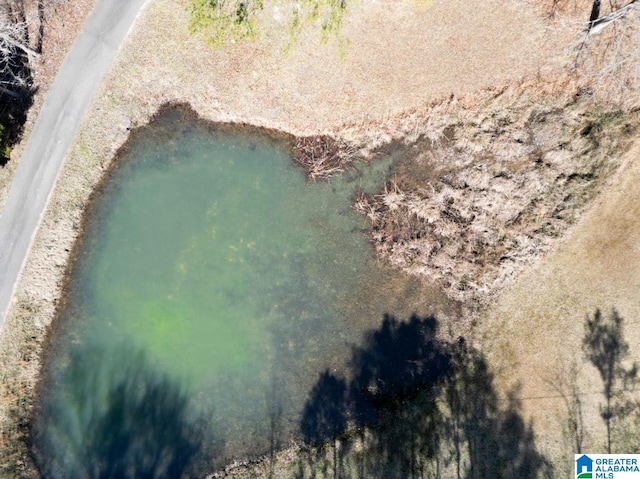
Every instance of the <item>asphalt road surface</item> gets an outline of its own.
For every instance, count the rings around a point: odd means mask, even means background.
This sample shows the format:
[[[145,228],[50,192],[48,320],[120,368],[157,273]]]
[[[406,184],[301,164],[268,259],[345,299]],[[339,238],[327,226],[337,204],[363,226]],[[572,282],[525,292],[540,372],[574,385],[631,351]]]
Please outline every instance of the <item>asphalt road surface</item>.
[[[119,47],[147,0],[97,0],[93,11],[64,61],[50,90],[32,131],[12,182],[4,209],[0,213],[0,332],[3,326],[16,285],[40,221],[52,192],[56,179],[77,131],[78,126]]]

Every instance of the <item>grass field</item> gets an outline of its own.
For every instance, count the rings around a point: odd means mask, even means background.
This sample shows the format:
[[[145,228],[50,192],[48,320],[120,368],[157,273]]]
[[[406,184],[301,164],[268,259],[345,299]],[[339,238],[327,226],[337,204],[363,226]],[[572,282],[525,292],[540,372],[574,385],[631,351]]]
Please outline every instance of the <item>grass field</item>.
[[[532,260],[493,290],[490,302],[462,324],[446,325],[454,336],[460,328],[467,335],[473,322],[473,342],[490,358],[498,386],[505,393],[517,385],[527,419],[533,426],[540,449],[554,462],[559,477],[570,474],[573,439],[566,429],[567,417],[563,394],[575,379],[584,394],[584,447],[602,448],[605,429],[599,417],[600,389],[597,374],[585,361],[580,347],[585,316],[598,308],[608,311],[614,306],[627,321],[626,335],[634,351],[638,351],[640,307],[637,293],[640,280],[638,240],[640,229],[639,149],[629,147],[629,133],[622,130],[613,111],[633,115],[639,89],[628,81],[629,71],[601,74],[609,57],[598,55],[600,46],[606,51],[608,36],[598,37],[591,43],[589,61],[577,63],[574,45],[590,2],[566,1],[534,6],[526,1],[491,0],[484,2],[480,15],[476,5],[462,0],[434,2],[428,8],[409,2],[361,2],[351,6],[338,39],[322,43],[313,26],[290,48],[276,7],[263,10],[260,37],[253,42],[229,44],[216,50],[190,31],[188,0],[152,0],[110,72],[83,123],[26,264],[0,344],[0,470],[5,477],[36,477],[26,452],[27,425],[46,332],[61,298],[64,273],[88,198],[132,128],[143,124],[166,102],[188,102],[204,119],[254,124],[301,135],[332,134],[354,144],[364,153],[394,140],[408,142],[424,136],[446,147],[450,124],[464,125],[456,138],[465,153],[482,155],[491,141],[505,137],[491,132],[503,128],[516,145],[526,119],[504,123],[501,115],[512,113],[516,104],[527,105],[533,116],[542,96],[558,108],[546,134],[554,134],[553,125],[566,125],[565,134],[580,141],[582,129],[592,122],[590,131],[616,131],[602,150],[615,166],[603,179],[572,221]],[[7,193],[12,164],[0,174],[0,199]],[[578,93],[585,103],[583,109],[563,109]],[[270,473],[265,466],[258,466],[248,477]],[[633,58],[633,52],[620,49],[625,59]],[[558,7],[550,20],[550,7]],[[491,147],[500,151],[499,141]]]

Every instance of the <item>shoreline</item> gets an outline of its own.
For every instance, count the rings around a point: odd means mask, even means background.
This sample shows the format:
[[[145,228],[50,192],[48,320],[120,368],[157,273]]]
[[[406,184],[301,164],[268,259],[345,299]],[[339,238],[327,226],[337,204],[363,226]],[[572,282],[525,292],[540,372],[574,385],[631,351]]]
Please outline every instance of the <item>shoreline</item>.
[[[144,5],[145,0],[136,0],[125,4],[98,3],[89,17],[86,24],[69,51],[47,93],[47,97],[30,133],[10,187],[0,220],[1,243],[0,258],[2,269],[0,276],[0,321],[3,322],[13,296],[14,289],[41,218],[47,206],[68,150],[73,141],[80,122],[105,74],[119,49],[119,45],[127,34]],[[77,83],[70,80],[79,76],[83,77]],[[119,7],[124,7],[119,15],[114,14]]]
[[[95,217],[95,204],[100,204],[101,198],[105,191],[105,182],[110,181],[110,176],[120,165],[120,160],[130,146],[130,142],[134,142],[147,131],[149,125],[166,114],[174,114],[178,111],[183,115],[192,117],[192,121],[198,121],[211,131],[227,131],[247,133],[253,136],[267,137],[267,141],[283,143],[285,149],[292,149],[296,138],[288,133],[248,125],[210,122],[199,117],[189,105],[181,104],[166,104],[149,120],[149,124],[142,125],[131,131],[125,143],[117,152],[107,171],[93,190],[88,200],[77,236],[70,254],[63,280],[62,296],[58,304],[56,315],[47,330],[47,336],[43,344],[43,353],[40,357],[40,361],[43,371],[47,366],[47,362],[51,360],[48,355],[51,342],[59,334],[58,327],[69,330],[67,326],[60,322],[60,314],[67,306],[63,303],[68,299],[63,291],[68,290],[73,281],[74,265],[78,259],[85,243],[83,235],[86,227]],[[434,311],[449,311],[451,307],[447,300],[443,300],[443,304],[439,304],[434,301],[425,302],[421,301],[417,304],[430,304]],[[47,391],[47,383],[40,377],[37,382],[33,398],[38,398]],[[398,280],[397,275],[387,278],[386,287],[405,286],[406,281]],[[260,463],[270,456],[266,452],[264,456],[251,456],[250,463]],[[297,171],[300,167],[290,155],[288,161]],[[163,127],[160,137],[169,131]],[[429,294],[421,291],[421,299]],[[366,317],[379,317],[372,314],[365,314]],[[184,126],[180,122],[178,127],[181,131]],[[373,277],[369,277],[367,283],[374,281]],[[411,281],[413,287],[417,286],[415,281]],[[42,403],[36,399],[36,406]],[[371,259],[375,253],[371,249]],[[299,180],[305,181],[300,174]],[[358,296],[355,290],[353,297]],[[407,291],[415,292],[407,287]],[[438,317],[442,317],[440,313],[436,313]],[[391,303],[387,305],[392,308]]]

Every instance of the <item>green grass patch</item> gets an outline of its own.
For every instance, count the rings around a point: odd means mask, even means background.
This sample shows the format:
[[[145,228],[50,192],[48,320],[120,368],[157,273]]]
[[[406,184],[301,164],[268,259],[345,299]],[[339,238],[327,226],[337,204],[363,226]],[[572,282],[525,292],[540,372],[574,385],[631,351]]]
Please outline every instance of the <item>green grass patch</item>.
[[[584,128],[580,131],[583,136],[593,137],[603,132],[619,125],[625,120],[625,113],[619,110],[614,111],[598,111],[594,112]]]

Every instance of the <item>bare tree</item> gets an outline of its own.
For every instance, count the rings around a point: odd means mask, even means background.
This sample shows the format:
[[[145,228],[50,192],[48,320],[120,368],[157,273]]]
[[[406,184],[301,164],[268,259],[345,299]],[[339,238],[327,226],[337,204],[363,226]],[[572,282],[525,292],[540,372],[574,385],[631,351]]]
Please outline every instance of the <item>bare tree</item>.
[[[601,0],[594,0],[589,20],[590,24],[590,28],[592,27],[594,22],[599,18],[600,14]]]
[[[594,0],[591,9],[588,22],[581,21],[578,41],[574,44],[575,58],[575,68],[587,82],[589,89],[599,101],[617,108],[635,108],[640,101],[640,0],[610,0],[606,2]]]
[[[31,88],[31,78],[32,62],[39,57],[39,53],[34,50],[29,44],[29,26],[24,8],[24,2],[17,2],[9,0],[0,0],[0,91],[13,97],[20,97]]]
[[[28,110],[32,106],[34,89],[33,74],[41,53],[46,23],[46,15],[54,12],[55,4],[61,0],[0,0],[0,168],[9,161],[11,148],[21,137]]]
[[[30,76],[27,69],[29,62],[29,54],[33,51],[20,41],[21,32],[25,29],[25,25],[12,23],[0,18],[0,91],[14,97],[20,97],[19,91],[30,88]]]
[[[593,35],[601,32],[607,25],[611,24],[617,20],[624,18],[635,10],[636,6],[637,0],[630,0],[628,4],[624,6],[619,6],[614,2],[611,3],[611,10],[609,14],[600,17],[601,4],[601,0],[594,0],[590,16],[588,30],[588,35]]]

